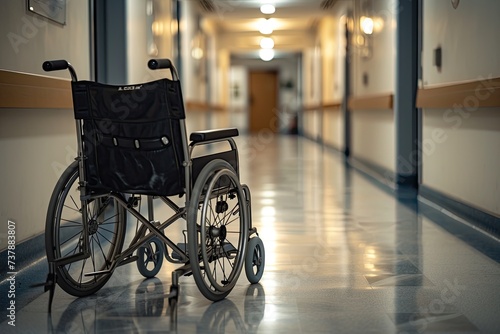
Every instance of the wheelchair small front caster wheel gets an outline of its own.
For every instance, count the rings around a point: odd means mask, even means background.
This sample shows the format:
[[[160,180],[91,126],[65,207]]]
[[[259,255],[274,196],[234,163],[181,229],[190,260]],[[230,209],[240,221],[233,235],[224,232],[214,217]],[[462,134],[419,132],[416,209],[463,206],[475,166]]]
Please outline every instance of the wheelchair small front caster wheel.
[[[252,284],[258,283],[263,275],[265,264],[265,251],[264,246],[262,240],[258,237],[252,237],[248,242],[246,255],[245,262],[245,270],[248,281]]]
[[[139,271],[144,277],[149,278],[155,277],[161,268],[163,262],[164,252],[164,246],[161,240],[157,237],[153,237],[153,238],[149,240],[143,245],[138,248],[137,253],[138,258],[136,263]]]

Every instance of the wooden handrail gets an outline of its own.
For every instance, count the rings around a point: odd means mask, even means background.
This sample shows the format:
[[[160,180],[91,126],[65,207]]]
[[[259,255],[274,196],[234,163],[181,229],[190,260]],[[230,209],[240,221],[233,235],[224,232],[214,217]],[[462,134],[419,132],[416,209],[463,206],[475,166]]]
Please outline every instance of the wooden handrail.
[[[361,110],[384,109],[388,109],[393,110],[393,94],[391,93],[389,94],[376,95],[364,96],[351,96],[348,102],[348,106],[350,110]]]
[[[336,102],[329,102],[324,104],[316,105],[304,106],[303,109],[305,111],[324,110],[332,110],[340,108],[342,105],[342,103],[338,101],[334,101]]]
[[[221,105],[215,105],[209,104],[202,102],[192,101],[188,101],[185,103],[186,111],[203,111],[207,112],[212,111],[226,111],[224,110],[228,109]]]
[[[0,108],[48,109],[72,109],[73,107],[70,81],[64,79],[0,69]],[[204,103],[189,101],[185,103],[187,110],[206,111],[225,111],[226,107],[219,105],[211,105]]]
[[[417,99],[416,103],[418,108],[433,108],[440,109],[451,108],[459,106],[480,107],[500,107],[500,77],[495,78],[481,79],[463,83],[459,83],[419,89],[417,95]]]
[[[38,109],[73,109],[70,81],[63,79],[19,72],[4,70],[0,70],[0,108],[15,108]]]

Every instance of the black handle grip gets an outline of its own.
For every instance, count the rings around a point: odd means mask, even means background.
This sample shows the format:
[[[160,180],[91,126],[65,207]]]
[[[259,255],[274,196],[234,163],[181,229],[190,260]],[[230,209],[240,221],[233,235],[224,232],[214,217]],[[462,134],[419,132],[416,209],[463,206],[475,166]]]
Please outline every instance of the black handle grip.
[[[172,61],[171,63],[170,59],[152,59],[148,61],[148,66],[151,70],[162,69],[171,69],[172,67]]]
[[[53,60],[49,61],[45,61],[42,66],[43,70],[48,71],[54,71],[68,69],[68,65],[69,63],[65,60]]]

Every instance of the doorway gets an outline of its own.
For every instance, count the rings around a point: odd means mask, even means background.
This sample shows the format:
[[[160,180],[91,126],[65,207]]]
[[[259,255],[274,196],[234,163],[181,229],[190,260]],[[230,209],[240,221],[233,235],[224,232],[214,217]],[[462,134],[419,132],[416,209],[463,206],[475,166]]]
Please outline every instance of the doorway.
[[[278,132],[279,127],[277,114],[278,100],[278,75],[277,71],[251,70],[249,74],[249,133],[257,133],[265,129],[266,131],[270,130],[274,133]]]

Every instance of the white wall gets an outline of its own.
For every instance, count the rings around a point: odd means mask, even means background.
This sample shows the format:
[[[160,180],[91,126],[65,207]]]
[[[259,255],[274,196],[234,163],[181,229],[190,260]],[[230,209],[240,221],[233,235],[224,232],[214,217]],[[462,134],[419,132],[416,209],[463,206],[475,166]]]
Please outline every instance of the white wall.
[[[171,15],[171,1],[135,0],[127,0],[126,5],[126,15],[127,75],[127,82],[131,84],[149,81],[167,76],[170,77],[169,71],[153,71],[147,68],[147,62],[152,58],[172,58]],[[157,28],[162,35],[160,36],[155,35],[152,27],[154,22]],[[148,3],[153,9],[152,13],[147,12]],[[153,52],[151,42],[154,42],[156,51],[157,52]]]
[[[2,38],[0,42],[1,49],[0,68],[9,70],[46,75],[41,66],[43,61],[51,59],[65,59],[72,63],[81,79],[88,79],[90,74],[89,24],[88,9],[88,0],[67,0],[66,17],[66,25],[59,24],[26,10],[26,1],[12,0],[2,1],[2,9],[0,13],[0,34]],[[69,78],[68,71],[50,72],[50,76]]]
[[[248,72],[245,66],[241,65],[232,65],[230,72],[230,111],[230,122],[231,126],[237,127],[241,133],[248,133],[248,96],[249,92],[248,87]]]
[[[303,102],[305,107],[321,106],[322,102],[322,82],[321,69],[322,65],[321,58],[321,44],[319,36],[316,43],[316,46],[305,49],[303,53],[303,67],[302,71],[304,88],[303,93]],[[322,115],[320,110],[309,110],[304,112],[303,117],[303,131],[306,136],[313,139],[320,139],[322,135]]]
[[[458,8],[454,9],[449,1],[442,1],[424,0],[423,8],[424,22],[423,28],[424,40],[422,59],[423,65],[423,80],[426,87],[442,84],[473,80],[477,80],[479,76],[488,77],[500,77],[500,48],[499,43],[500,19],[500,0],[461,0]],[[433,64],[433,51],[437,46],[442,46],[443,65],[440,73]]]
[[[45,218],[51,193],[63,168],[73,161],[76,154],[76,137],[72,110],[10,109],[0,109],[0,148],[1,160],[0,187],[2,191],[0,195],[0,249],[6,249],[6,220],[10,219],[16,221],[16,237],[18,243],[45,231]],[[67,59],[75,66],[80,79],[90,78],[90,65],[88,1],[67,0],[66,25],[60,25],[26,12],[26,1],[9,0],[2,2],[2,11],[0,11],[0,35],[6,37],[0,40],[0,48],[2,55],[0,59],[0,69],[47,75],[41,68],[42,61],[49,59]],[[67,71],[51,72],[50,76],[69,78]]]
[[[393,110],[355,110],[351,112],[352,135],[351,142],[353,156],[356,158],[387,170],[393,172],[395,167],[395,143],[396,141],[394,127],[394,115]]]
[[[127,80],[129,84],[148,81],[164,77],[171,77],[168,70],[150,71],[146,65],[150,58],[172,58],[174,52],[173,48],[172,1],[146,0],[126,0],[126,25],[127,33],[126,37],[127,51]],[[181,46],[182,68],[177,69],[180,73],[184,102],[191,102],[208,103],[206,92],[204,60],[198,61],[193,58],[191,54],[194,39],[197,33],[197,3],[190,1],[181,1],[181,7],[182,18],[180,23],[181,35]],[[210,117],[206,112],[192,109],[187,109],[186,121],[188,133],[197,130],[210,128]],[[148,16],[147,9],[151,1],[153,5],[153,15]],[[151,51],[151,41],[155,41],[156,53]],[[151,28],[153,21],[160,31]],[[155,32],[162,33],[155,36]]]
[[[51,194],[56,183],[63,170],[73,161],[76,154],[76,140],[74,120],[72,110],[0,109],[0,152],[2,156],[1,162],[0,187],[3,191],[0,195],[0,215],[1,225],[0,249],[5,249],[7,245],[5,236],[7,219],[13,220],[16,224],[16,241],[21,242],[45,231],[45,219]]]
[[[496,215],[500,215],[500,175],[498,167],[500,163],[500,108],[476,108],[472,104],[467,108],[461,107],[444,110],[424,110],[423,121],[423,141],[428,144],[424,148],[422,172],[423,185],[443,193],[448,196],[469,204]],[[425,87],[474,80],[484,80],[486,84],[487,78],[500,77],[500,46],[498,42],[500,2],[496,0],[461,0],[458,8],[454,9],[448,1],[437,1],[425,0],[424,7],[423,76]],[[433,49],[440,45],[443,50],[443,65],[441,73],[433,64]],[[434,135],[435,131],[440,132],[439,141]],[[456,101],[457,105],[464,105],[464,101]],[[499,91],[488,91],[493,95]]]
[[[207,102],[206,97],[205,85],[203,83],[203,79],[200,75],[200,62],[194,59],[191,55],[195,37],[198,32],[198,25],[197,21],[198,17],[198,11],[197,3],[193,1],[181,1],[182,11],[181,9],[182,17],[180,25],[181,26],[182,50],[182,78],[184,99],[188,101]]]
[[[455,115],[451,116],[447,110],[425,110],[423,119],[424,123],[423,154],[423,184],[441,192],[453,198],[480,208],[488,212],[498,215],[500,214],[500,174],[499,170],[500,162],[500,108],[482,108],[469,113],[468,119]]]
[[[384,94],[390,94],[394,92],[396,54],[395,49],[396,17],[396,0],[379,0],[371,2],[371,7],[363,8],[361,1],[355,1],[354,20],[355,26],[353,40],[359,42],[353,44],[351,78],[353,85],[352,96],[357,97],[363,97]],[[395,168],[395,131],[393,110],[379,110],[353,110],[351,114],[352,134],[352,154],[354,158],[359,158],[377,166],[393,172]],[[362,32],[359,25],[361,16],[369,16],[373,18],[374,22],[378,22],[380,28],[374,29],[373,35],[367,35]],[[368,79],[366,84],[362,81],[365,75]],[[365,44],[360,43],[364,37]]]
[[[396,53],[395,51],[396,13],[396,0],[382,0],[372,1],[373,6],[369,9],[360,8],[361,1],[357,0],[354,13],[354,22],[355,26],[353,39],[356,41],[366,39],[366,46],[357,43],[353,43],[352,52],[352,64],[353,96],[362,96],[389,93],[394,91]],[[379,22],[380,28],[374,30],[373,34],[369,35],[362,33],[359,24],[361,16],[369,16],[373,18],[374,22]],[[363,76],[365,73],[368,77],[368,85],[363,84]]]
[[[341,8],[336,10],[336,15],[327,16],[320,22],[318,31],[321,42],[322,82],[322,104],[337,104],[342,101],[344,90],[345,37],[345,20],[341,16],[345,14],[346,8]],[[344,118],[340,107],[324,110],[322,118],[322,138],[324,143],[341,151],[344,146]]]
[[[147,24],[146,5],[147,0],[127,0],[126,5],[126,33],[127,55],[127,83],[131,84],[143,82],[151,80],[153,75],[146,65],[148,60],[151,58],[148,53],[147,37],[150,29]]]

